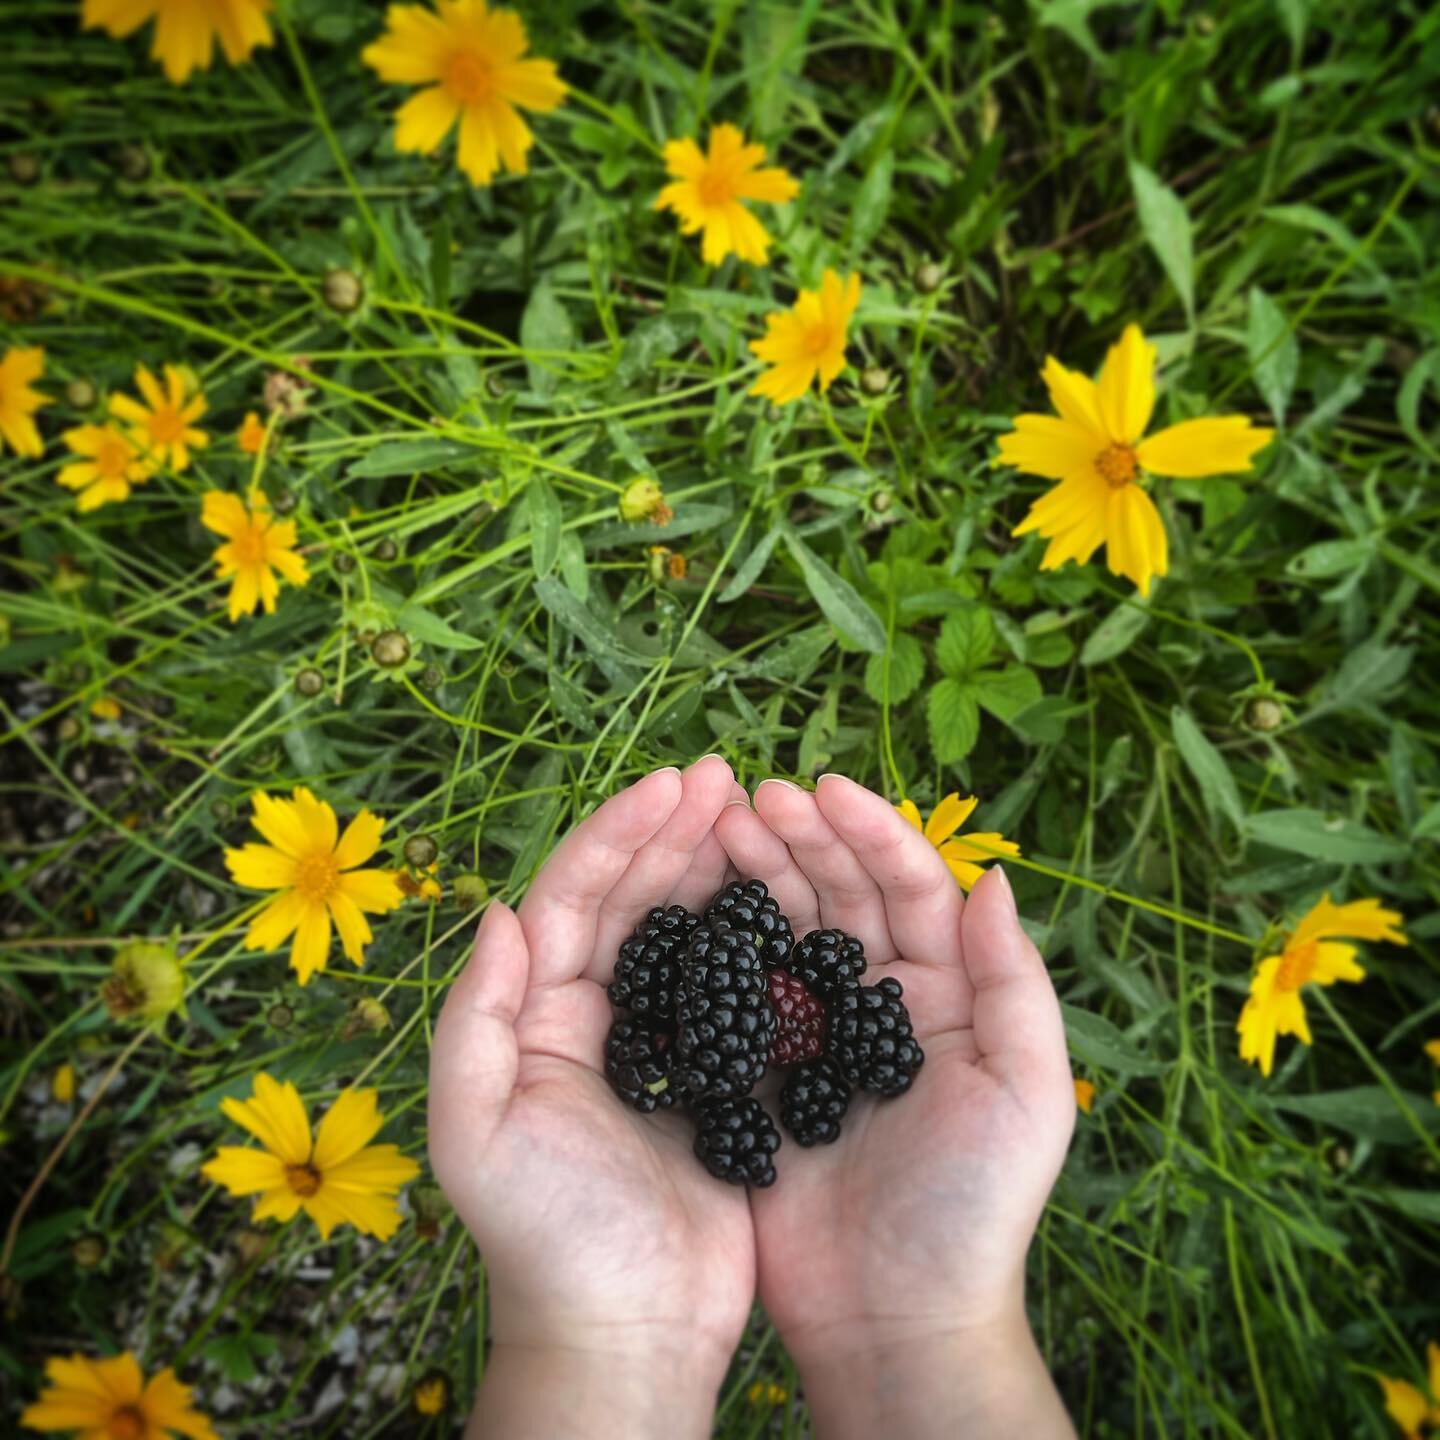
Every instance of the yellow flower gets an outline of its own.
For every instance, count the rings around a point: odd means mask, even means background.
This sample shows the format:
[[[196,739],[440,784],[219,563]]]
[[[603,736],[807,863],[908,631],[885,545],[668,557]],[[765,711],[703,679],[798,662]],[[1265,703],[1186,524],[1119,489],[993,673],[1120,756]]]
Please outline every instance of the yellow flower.
[[[212,490],[203,495],[201,524],[227,540],[214,551],[217,578],[235,577],[229,596],[228,615],[233,623],[243,615],[253,614],[259,602],[267,613],[274,613],[279,587],[274,571],[295,586],[306,586],[310,575],[304,559],[293,550],[298,536],[294,521],[275,521],[262,494],[252,494],[249,508],[234,494]]]
[[[83,28],[105,28],[115,39],[123,39],[153,17],[156,23],[151,56],[160,61],[171,84],[183,85],[195,69],[208,70],[212,62],[214,45],[217,37],[230,65],[243,64],[255,47],[273,44],[273,37],[266,15],[272,7],[272,0],[84,0],[82,19]]]
[[[208,435],[193,425],[207,411],[207,403],[192,375],[173,365],[164,365],[165,384],[163,388],[147,367],[142,364],[136,366],[135,381],[145,403],[123,394],[112,395],[109,404],[110,413],[133,429],[147,459],[158,465],[168,464],[176,474],[182,473],[190,463],[190,450],[203,448],[208,442]]]
[[[1426,1042],[1424,1046],[1425,1053],[1435,1064],[1440,1065],[1440,1038]]]
[[[1087,1115],[1091,1113],[1096,1092],[1096,1087],[1091,1081],[1077,1078],[1073,1081],[1076,1103],[1079,1109]]]
[[[1407,1440],[1419,1440],[1423,1426],[1440,1428],[1440,1379],[1440,1344],[1431,1341],[1427,1346],[1429,1397],[1410,1382],[1383,1376],[1376,1377],[1384,1393],[1386,1411],[1403,1432]]]
[[[980,802],[974,795],[963,800],[953,791],[939,802],[923,826],[918,808],[907,798],[894,808],[935,846],[961,888],[968,892],[984,873],[982,866],[1001,854],[1019,856],[1021,847],[994,832],[978,832],[952,839]]]
[[[363,966],[365,945],[374,937],[362,912],[385,913],[402,904],[403,894],[392,871],[359,868],[378,850],[383,822],[363,808],[339,837],[335,811],[302,786],[288,800],[257,791],[253,798],[253,825],[269,844],[252,843],[225,852],[225,862],[235,882],[247,888],[279,892],[250,924],[245,943],[250,950],[274,949],[294,933],[290,962],[302,985],[326,965],[331,939],[331,922],[339,932],[345,955],[357,966]]]
[[[53,1100],[62,1104],[68,1104],[73,1101],[76,1090],[76,1073],[74,1067],[67,1062],[56,1067],[51,1077],[51,1092]]]
[[[1408,944],[1400,928],[1403,918],[1398,912],[1383,909],[1378,899],[1364,899],[1337,906],[1325,895],[1301,920],[1283,946],[1282,953],[1263,958],[1250,982],[1250,993],[1237,1024],[1242,1060],[1258,1064],[1266,1077],[1272,1072],[1276,1038],[1282,1034],[1293,1034],[1306,1044],[1313,1043],[1299,989],[1309,983],[1327,986],[1341,980],[1357,984],[1366,974],[1356,960],[1355,946],[1336,942],[1339,937]]]
[[[111,696],[103,694],[92,702],[89,708],[91,715],[95,718],[104,721],[113,721],[119,718],[122,713],[122,706]]]
[[[264,448],[267,434],[266,427],[256,412],[251,411],[246,413],[242,424],[237,434],[237,443],[242,452],[253,455],[261,452]]]
[[[767,1405],[774,1407],[784,1404],[788,1397],[787,1389],[775,1382],[755,1380],[747,1390],[747,1400],[753,1405]]]
[[[424,1416],[436,1416],[444,1413],[449,1404],[450,1392],[448,1377],[442,1371],[430,1371],[417,1383],[412,1393],[412,1404],[417,1413]]]
[[[458,164],[475,186],[488,185],[498,168],[523,175],[534,137],[516,107],[538,111],[553,111],[568,93],[551,60],[523,57],[529,42],[522,20],[508,9],[489,10],[484,0],[437,0],[434,12],[422,5],[390,5],[386,15],[386,32],[362,52],[362,58],[386,83],[427,86],[404,103],[396,114],[395,146],[398,151],[428,154],[436,150],[459,120]]]
[[[133,486],[150,479],[155,467],[145,457],[135,437],[112,422],[103,425],[84,424],[65,431],[60,438],[72,452],[83,458],[63,466],[56,477],[59,484],[80,492],[77,502],[78,511],[88,512],[106,504],[126,500]]]
[[[1273,430],[1253,427],[1248,417],[1237,415],[1189,420],[1142,439],[1155,405],[1155,349],[1132,323],[1108,353],[1097,382],[1047,356],[1043,376],[1059,417],[1024,413],[1016,418],[1014,431],[1000,438],[999,462],[1060,483],[1035,502],[1012,534],[1036,532],[1050,541],[1040,567],[1052,570],[1073,559],[1084,565],[1103,543],[1110,572],[1130,578],[1145,596],[1154,578],[1168,573],[1167,540],[1158,510],[1138,481],[1142,471],[1164,476],[1194,478],[1250,470],[1252,455],[1271,441]]]
[[[343,1091],[320,1122],[313,1137],[306,1109],[295,1086],[262,1072],[255,1076],[253,1097],[247,1100],[225,1099],[220,1104],[224,1114],[260,1140],[262,1148],[222,1145],[201,1173],[236,1196],[258,1194],[251,1221],[273,1218],[288,1223],[302,1208],[317,1225],[325,1241],[338,1224],[350,1223],[363,1233],[387,1241],[395,1232],[403,1219],[394,1199],[402,1185],[418,1176],[420,1167],[391,1144],[369,1145],[384,1123],[373,1089]]]
[[[751,352],[772,367],[761,375],[748,393],[767,397],[779,405],[799,399],[817,378],[823,394],[844,367],[847,326],[861,296],[861,278],[853,274],[844,280],[833,270],[826,268],[819,291],[801,290],[791,310],[766,315],[767,334],[760,340],[749,342]]]
[[[668,141],[663,152],[667,172],[676,179],[662,189],[653,208],[672,211],[679,216],[681,233],[689,236],[703,229],[702,258],[706,264],[717,264],[733,252],[743,261],[765,265],[771,237],[741,201],[788,202],[798,193],[799,183],[781,167],[757,169],[765,157],[765,146],[746,143],[742,131],[732,124],[724,123],[712,127],[705,155],[690,138]]]
[[[44,368],[45,351],[42,347],[24,348],[11,347],[0,361],[0,455],[6,444],[19,455],[37,459],[43,452],[43,443],[32,417],[37,409],[53,402],[32,387],[32,382],[40,377]]]
[[[47,1389],[19,1416],[22,1427],[37,1431],[81,1431],[83,1440],[157,1440],[177,1432],[194,1440],[219,1440],[208,1418],[191,1406],[190,1387],[181,1383],[169,1366],[146,1381],[134,1354],[127,1352],[96,1361],[75,1353],[68,1358],[52,1357],[46,1363]]]

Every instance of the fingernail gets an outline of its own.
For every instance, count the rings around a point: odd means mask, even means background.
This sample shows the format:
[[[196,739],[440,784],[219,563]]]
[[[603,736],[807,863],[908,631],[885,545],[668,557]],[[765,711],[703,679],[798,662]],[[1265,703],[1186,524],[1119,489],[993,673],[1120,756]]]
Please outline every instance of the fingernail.
[[[673,764],[668,766],[660,767],[651,773],[656,775],[667,772],[674,773],[678,775],[680,774],[679,768]]]
[[[837,772],[826,772],[821,775],[817,781],[817,786],[828,779],[848,779]]]
[[[692,763],[697,765],[705,760],[712,758],[725,758],[720,752],[709,752]]]
[[[744,799],[735,798],[728,801],[722,809],[727,809],[737,806],[745,808],[748,810],[751,808],[748,798]]]
[[[788,780],[778,777],[768,777],[757,786],[757,791],[765,785],[774,784],[780,785],[800,793],[804,793],[799,786]]]
[[[999,881],[998,887],[1002,892],[1006,908],[1010,917],[1018,923],[1018,911],[1012,887],[1007,874],[1002,865],[995,865],[991,872],[997,876]]]

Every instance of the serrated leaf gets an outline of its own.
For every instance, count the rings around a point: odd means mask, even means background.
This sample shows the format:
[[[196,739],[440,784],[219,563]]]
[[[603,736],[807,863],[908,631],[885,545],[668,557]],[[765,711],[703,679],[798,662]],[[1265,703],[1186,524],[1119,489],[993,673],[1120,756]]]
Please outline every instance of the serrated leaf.
[[[1194,267],[1191,222],[1183,202],[1159,177],[1138,161],[1132,161],[1129,170],[1142,231],[1180,297],[1192,326],[1194,321]]]
[[[1253,377],[1276,422],[1282,426],[1298,373],[1299,344],[1282,310],[1260,286],[1253,286],[1250,291],[1247,333],[1247,349]]]
[[[974,746],[979,736],[979,710],[976,702],[963,683],[946,677],[932,687],[927,698],[927,719],[934,758],[941,765],[953,764],[964,758]]]
[[[866,651],[876,653],[883,651],[886,643],[886,631],[880,620],[854,587],[813,551],[792,531],[786,530],[785,537],[787,548],[799,567],[809,590],[823,613],[844,639]]]
[[[529,514],[532,563],[536,577],[543,578],[549,574],[558,560],[562,520],[561,502],[544,476],[538,475],[531,480],[527,489],[527,502]]]
[[[1245,815],[1238,787],[1222,755],[1203,733],[1198,725],[1186,710],[1176,705],[1172,710],[1172,732],[1177,748],[1200,788],[1203,804],[1212,821],[1223,814],[1238,831],[1243,830]]]
[[[1249,840],[1279,849],[1341,864],[1381,864],[1406,859],[1410,849],[1406,842],[1385,836],[1356,821],[1343,817],[1333,817],[1313,808],[1263,811],[1245,818],[1244,833]]]
[[[868,658],[864,674],[864,687],[875,703],[897,705],[908,698],[920,684],[925,672],[924,650],[914,636],[900,632],[894,636],[891,645],[886,651]]]
[[[942,625],[936,644],[936,660],[943,672],[954,678],[964,678],[980,668],[993,652],[995,643],[994,625],[988,610],[980,606],[971,606],[947,616]]]
[[[1085,641],[1080,654],[1080,665],[1090,667],[1114,659],[1128,649],[1148,625],[1151,616],[1143,606],[1134,601],[1116,607],[1096,628]]]
[[[998,670],[984,670],[973,675],[968,683],[968,689],[977,703],[997,718],[1007,723],[1041,698],[1043,691],[1037,676],[1025,666],[1011,665]]]

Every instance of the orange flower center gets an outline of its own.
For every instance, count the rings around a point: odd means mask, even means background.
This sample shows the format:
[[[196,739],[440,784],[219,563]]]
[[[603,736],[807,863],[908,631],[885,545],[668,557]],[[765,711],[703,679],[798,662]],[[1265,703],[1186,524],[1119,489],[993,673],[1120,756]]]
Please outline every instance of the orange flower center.
[[[446,68],[444,82],[446,90],[452,99],[462,104],[475,103],[489,98],[494,92],[494,70],[486,59],[467,52],[456,55]]]
[[[232,537],[231,544],[237,562],[244,567],[254,567],[268,564],[268,551],[265,527],[253,521],[244,529]]]
[[[101,478],[112,481],[125,479],[131,459],[131,451],[125,441],[112,435],[102,443],[94,459],[94,463]]]
[[[145,1417],[135,1405],[125,1405],[114,1411],[109,1419],[107,1429],[112,1440],[143,1440],[149,1430]]]
[[[153,442],[158,445],[169,445],[181,439],[186,428],[186,423],[179,409],[172,406],[164,406],[152,412],[146,423],[149,434]]]
[[[292,1189],[297,1195],[307,1198],[316,1194],[321,1187],[322,1177],[319,1171],[308,1163],[303,1165],[289,1166],[286,1170],[286,1179]]]
[[[328,899],[338,888],[340,873],[331,852],[310,856],[298,865],[294,887],[305,899],[315,902],[322,902]]]
[[[833,333],[832,328],[827,322],[822,322],[809,328],[805,335],[805,350],[811,357],[818,357],[830,348],[833,342]]]
[[[1310,980],[1316,965],[1319,945],[1313,940],[1297,946],[1288,946],[1283,953],[1281,964],[1276,973],[1276,989],[1295,992]]]
[[[1096,468],[1111,488],[1120,489],[1134,480],[1139,468],[1136,453],[1131,446],[1117,443],[1111,445],[1095,459]]]
[[[721,207],[730,203],[735,197],[735,188],[734,177],[727,171],[718,167],[709,167],[696,184],[700,200],[706,207]]]

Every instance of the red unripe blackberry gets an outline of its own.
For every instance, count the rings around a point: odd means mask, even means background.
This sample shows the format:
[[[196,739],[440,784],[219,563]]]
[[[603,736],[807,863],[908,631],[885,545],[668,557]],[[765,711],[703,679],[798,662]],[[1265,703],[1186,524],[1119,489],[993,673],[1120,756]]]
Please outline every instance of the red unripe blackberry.
[[[679,904],[665,909],[653,907],[627,940],[621,944],[613,980],[606,990],[612,1005],[655,1019],[658,1023],[673,1028],[675,1019],[675,992],[681,978],[685,946],[699,919]]]
[[[907,1091],[925,1056],[915,1037],[908,1012],[901,998],[903,991],[899,982],[888,976],[874,986],[848,985],[838,992],[827,1007],[828,1027],[827,1050],[847,1082],[890,1098]]]
[[[827,1057],[803,1063],[789,1075],[780,1095],[780,1120],[786,1131],[803,1147],[832,1143],[841,1133],[841,1123],[849,1104],[851,1089],[833,1061]]]
[[[643,1114],[672,1106],[678,1097],[677,1090],[671,1079],[671,1062],[674,1052],[673,1034],[649,1020],[641,1018],[619,1018],[613,1022],[605,1045],[605,1072],[613,1087],[625,1102]]]
[[[704,913],[704,921],[711,923],[725,923],[747,934],[757,948],[764,962],[771,966],[784,964],[794,944],[794,933],[789,921],[779,910],[778,903],[769,893],[764,883],[757,879],[735,881],[718,893]]]
[[[785,968],[802,982],[809,991],[827,1001],[843,988],[857,982],[867,967],[862,943],[856,938],[838,930],[828,929],[809,932],[793,949]]]
[[[712,1176],[732,1184],[748,1184],[761,1188],[772,1185],[778,1177],[773,1158],[782,1140],[772,1120],[756,1097],[747,1096],[704,1104],[697,1109],[697,1132],[694,1143],[694,1152]]]
[[[764,1074],[778,1023],[771,1004],[759,951],[743,933],[722,924],[714,927],[702,923],[693,930],[685,955],[683,979],[676,992],[677,1052],[673,1074],[694,1101],[728,1099],[747,1094]]]
[[[824,1053],[825,1019],[823,1004],[800,980],[783,969],[770,970],[767,977],[771,1004],[778,1021],[779,1028],[770,1056],[775,1065],[788,1065],[816,1059]]]

